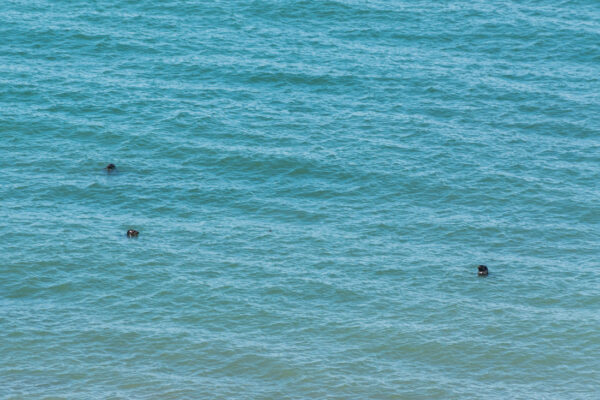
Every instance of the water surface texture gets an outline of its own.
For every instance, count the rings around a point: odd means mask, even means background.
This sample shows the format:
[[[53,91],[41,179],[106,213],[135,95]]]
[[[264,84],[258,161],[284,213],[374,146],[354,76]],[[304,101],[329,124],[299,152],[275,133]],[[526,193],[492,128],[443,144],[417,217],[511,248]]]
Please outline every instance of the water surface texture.
[[[600,4],[597,0],[547,1],[357,1],[162,1],[4,0],[0,12],[0,399],[29,399],[597,399],[600,392]],[[477,278],[477,264],[489,265],[490,277]],[[138,239],[124,237],[130,228],[141,231]],[[115,162],[119,172],[108,174],[102,168]]]

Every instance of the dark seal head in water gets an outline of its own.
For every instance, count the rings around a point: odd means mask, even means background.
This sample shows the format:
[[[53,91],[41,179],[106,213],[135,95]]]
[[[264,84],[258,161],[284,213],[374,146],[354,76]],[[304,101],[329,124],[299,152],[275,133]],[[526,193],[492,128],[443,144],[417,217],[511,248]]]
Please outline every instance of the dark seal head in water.
[[[480,265],[476,268],[478,268],[478,276],[487,276],[489,271],[488,270],[487,266],[483,265]]]
[[[138,231],[131,229],[127,231],[127,237],[130,238],[134,237],[138,237],[139,233]]]
[[[115,164],[110,163],[110,164],[105,167],[106,171],[110,173],[110,172],[114,172],[116,169],[116,168]]]

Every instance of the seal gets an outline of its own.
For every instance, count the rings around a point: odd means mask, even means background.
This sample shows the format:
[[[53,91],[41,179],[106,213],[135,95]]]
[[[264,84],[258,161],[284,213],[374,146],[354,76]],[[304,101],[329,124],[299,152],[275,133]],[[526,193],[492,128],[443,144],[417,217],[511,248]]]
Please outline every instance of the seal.
[[[487,266],[483,265],[480,265],[476,268],[478,268],[478,276],[487,276],[489,272]]]
[[[104,168],[106,169],[108,173],[114,172],[116,169],[116,168],[115,164],[111,163],[109,164]]]
[[[134,237],[138,237],[139,233],[138,231],[131,229],[127,231],[127,237],[130,238]]]

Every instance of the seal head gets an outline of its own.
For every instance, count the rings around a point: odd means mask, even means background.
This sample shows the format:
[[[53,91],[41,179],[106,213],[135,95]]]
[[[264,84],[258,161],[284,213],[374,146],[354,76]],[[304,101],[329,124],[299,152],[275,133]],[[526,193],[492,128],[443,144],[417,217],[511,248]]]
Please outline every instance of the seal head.
[[[114,172],[116,169],[116,168],[115,164],[111,163],[104,168],[106,169],[108,173]]]
[[[139,233],[138,231],[131,229],[127,231],[127,237],[129,238],[138,237]]]
[[[489,272],[487,266],[483,265],[480,265],[476,268],[478,268],[478,276],[487,276]]]

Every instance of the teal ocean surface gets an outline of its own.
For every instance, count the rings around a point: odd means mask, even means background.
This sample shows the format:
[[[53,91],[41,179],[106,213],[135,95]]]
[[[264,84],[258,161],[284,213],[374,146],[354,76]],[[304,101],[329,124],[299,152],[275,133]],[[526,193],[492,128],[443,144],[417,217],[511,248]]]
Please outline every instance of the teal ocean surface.
[[[600,3],[596,0],[358,1],[4,0],[0,10],[0,399],[599,399],[600,386]],[[477,277],[477,264],[487,264],[490,276]],[[128,228],[140,231],[138,239],[126,238]],[[103,169],[109,162],[118,165],[115,174]]]

